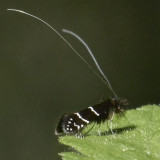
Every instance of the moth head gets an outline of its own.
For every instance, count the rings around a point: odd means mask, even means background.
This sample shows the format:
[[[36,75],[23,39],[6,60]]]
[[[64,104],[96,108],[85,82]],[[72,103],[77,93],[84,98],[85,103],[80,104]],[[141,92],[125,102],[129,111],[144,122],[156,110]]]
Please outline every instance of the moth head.
[[[128,106],[128,101],[126,99],[120,98],[115,98],[111,99],[111,102],[115,110],[116,111],[114,112],[119,114],[124,112],[126,108],[127,104]]]

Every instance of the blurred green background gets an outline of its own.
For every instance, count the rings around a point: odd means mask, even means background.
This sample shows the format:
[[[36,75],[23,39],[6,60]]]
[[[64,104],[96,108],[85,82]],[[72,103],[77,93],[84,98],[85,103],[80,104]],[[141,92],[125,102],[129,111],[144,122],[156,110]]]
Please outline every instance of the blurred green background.
[[[0,77],[0,160],[56,160],[61,158],[56,154],[67,149],[58,143],[58,137],[54,135],[54,130],[62,113],[78,111],[90,105],[97,104],[102,96],[109,97],[113,95],[109,90],[75,54],[56,34],[43,24],[32,18],[19,13],[6,11],[7,8],[14,8],[24,10],[42,18],[52,25],[60,32],[62,27],[71,30],[81,36],[87,42],[110,81],[117,94],[121,97],[127,98],[130,104],[128,108],[135,108],[141,105],[152,103],[159,104],[160,100],[159,96],[160,90],[160,5],[160,1],[132,0],[124,0],[120,1],[110,0],[89,0],[74,1],[68,0],[38,0],[25,0],[1,1],[0,12]],[[78,50],[81,55],[85,57],[90,64],[94,65],[90,57],[83,46],[76,39],[69,35],[62,33],[65,38]]]

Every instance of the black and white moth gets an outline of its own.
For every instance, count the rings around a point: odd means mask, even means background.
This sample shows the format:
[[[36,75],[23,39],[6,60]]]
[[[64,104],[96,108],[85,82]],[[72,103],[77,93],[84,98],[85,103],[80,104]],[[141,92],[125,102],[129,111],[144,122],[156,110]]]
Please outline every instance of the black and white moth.
[[[64,114],[62,115],[55,131],[56,136],[57,135],[70,134],[77,135],[81,135],[81,132],[88,124],[95,123],[99,124],[108,120],[108,121],[112,119],[114,114],[114,113],[119,114],[123,112],[125,107],[128,103],[127,100],[120,98],[118,98],[109,81],[103,72],[98,63],[96,59],[86,43],[76,34],[71,31],[66,30],[64,29],[63,31],[72,35],[78,39],[86,48],[87,49],[100,73],[103,78],[103,79],[96,73],[101,80],[108,86],[113,93],[115,97],[114,98],[110,98],[107,100],[98,104],[91,106],[78,112],[68,114]]]
[[[123,112],[126,105],[127,105],[127,101],[124,99],[118,98],[109,81],[103,72],[99,65],[97,61],[87,44],[76,34],[71,31],[65,29],[61,30],[66,33],[70,34],[75,37],[85,46],[94,62],[96,66],[100,73],[99,75],[87,62],[73,47],[60,33],[49,24],[45,21],[38,17],[29,13],[25,12],[21,10],[13,9],[7,9],[8,11],[12,11],[21,13],[32,17],[40,21],[46,25],[56,33],[79,57],[82,61],[84,61],[93,72],[113,93],[115,97],[114,98],[110,98],[107,100],[98,104],[89,107],[78,112],[73,113],[69,114],[63,114],[59,122],[55,131],[56,136],[57,135],[68,134],[72,134],[76,135],[82,131],[87,125],[93,122],[99,124],[107,120],[111,120],[115,112],[119,114]]]
[[[114,114],[114,113],[118,113],[118,114],[124,111],[124,107],[126,106],[127,102],[126,100],[118,98],[109,98],[108,100],[92,106],[89,106],[89,107],[78,112],[73,113],[69,114],[63,114],[62,117],[61,117],[55,132],[56,135],[70,134],[74,134],[75,135],[81,132],[87,125],[91,123],[95,123],[99,124],[107,120],[111,120]]]

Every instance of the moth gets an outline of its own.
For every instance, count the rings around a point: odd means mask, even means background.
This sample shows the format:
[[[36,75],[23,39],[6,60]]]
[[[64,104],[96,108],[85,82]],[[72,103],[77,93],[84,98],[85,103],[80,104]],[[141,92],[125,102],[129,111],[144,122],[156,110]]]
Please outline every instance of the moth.
[[[64,29],[62,31],[71,35],[78,39],[81,43],[85,46],[94,62],[99,72],[99,75],[92,67],[73,47],[59,32],[48,23],[40,18],[27,12],[21,10],[13,9],[7,9],[8,11],[12,11],[21,13],[32,17],[40,21],[46,25],[51,29],[69,46],[79,57],[82,61],[84,61],[97,77],[111,90],[114,96],[113,98],[108,98],[107,100],[95,105],[89,107],[77,112],[64,114],[61,117],[55,130],[55,134],[58,135],[70,134],[75,135],[81,134],[82,130],[89,124],[93,123],[96,124],[100,124],[106,121],[108,121],[112,119],[114,114],[119,114],[125,111],[124,110],[124,109],[128,103],[127,100],[118,97],[112,87],[108,79],[100,67],[95,57],[88,46],[81,37],[78,36],[78,35],[71,31]]]
[[[81,131],[89,124],[91,123],[95,123],[99,124],[103,122],[111,120],[113,117],[114,113],[120,114],[121,113],[124,111],[124,107],[127,105],[127,101],[125,99],[121,99],[116,97],[114,98],[110,98],[107,100],[98,104],[91,106],[78,112],[67,114],[63,114],[62,117],[61,117],[55,132],[56,135],[70,134],[77,135],[81,135]]]
[[[112,92],[114,94],[114,98],[108,98],[107,100],[95,105],[89,107],[78,112],[63,114],[60,119],[56,129],[55,132],[56,135],[62,135],[66,134],[80,136],[81,138],[82,134],[81,133],[84,128],[89,124],[94,123],[100,124],[103,122],[108,121],[112,119],[114,115],[114,113],[119,114],[123,113],[125,108],[128,103],[126,99],[119,98],[116,94],[111,85],[108,79],[100,67],[95,57],[86,43],[76,34],[71,31],[64,29],[63,28],[63,32],[70,34],[75,37],[85,46],[93,60],[101,75],[101,76],[94,71],[91,67],[89,64],[89,66],[93,71],[102,81]],[[113,133],[112,129],[111,132]],[[86,61],[85,62],[88,64]]]

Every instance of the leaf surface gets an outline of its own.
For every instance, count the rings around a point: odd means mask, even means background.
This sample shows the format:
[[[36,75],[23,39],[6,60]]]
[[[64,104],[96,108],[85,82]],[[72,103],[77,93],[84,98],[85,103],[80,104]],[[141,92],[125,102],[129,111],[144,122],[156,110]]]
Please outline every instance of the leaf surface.
[[[112,122],[112,128],[115,135],[111,133],[107,126],[107,122],[101,125],[100,127],[97,125],[89,132],[85,138],[81,139],[74,136],[65,136],[59,137],[59,142],[72,148],[72,152],[63,152],[59,154],[66,160],[125,160],[160,160],[160,107],[156,105],[148,105],[137,109],[133,110],[126,111],[125,116],[115,116]],[[84,133],[92,127],[90,124],[84,131]],[[100,130],[101,135],[98,134],[98,130]]]

